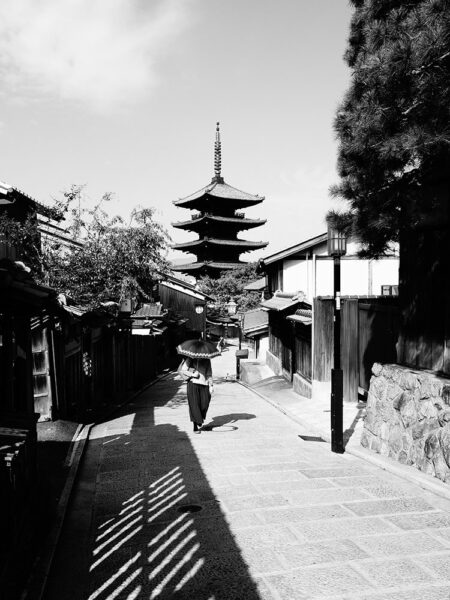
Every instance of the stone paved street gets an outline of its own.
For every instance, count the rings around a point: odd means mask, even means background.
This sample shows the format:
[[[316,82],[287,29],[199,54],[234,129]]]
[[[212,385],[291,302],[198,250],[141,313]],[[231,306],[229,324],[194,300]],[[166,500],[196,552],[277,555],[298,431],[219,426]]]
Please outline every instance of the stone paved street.
[[[332,454],[327,443],[300,439],[298,425],[248,389],[222,376],[232,363],[231,354],[215,360],[215,374],[219,376],[208,419],[209,430],[197,435],[191,431],[183,381],[173,373],[156,383],[114,417],[93,428],[45,595],[46,600],[116,599],[263,600],[341,599],[376,600],[437,600],[450,599],[450,503],[356,457]],[[189,513],[188,504],[201,510]]]

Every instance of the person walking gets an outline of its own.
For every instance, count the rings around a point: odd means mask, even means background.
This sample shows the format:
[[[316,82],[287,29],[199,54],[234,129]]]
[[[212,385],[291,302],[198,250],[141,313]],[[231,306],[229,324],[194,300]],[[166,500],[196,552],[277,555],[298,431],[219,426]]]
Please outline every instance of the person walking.
[[[197,339],[186,340],[177,346],[177,352],[184,357],[183,361],[178,370],[183,377],[188,380],[187,391],[190,419],[193,423],[194,432],[200,433],[202,425],[206,417],[213,389],[213,380],[211,364],[211,358],[220,355],[220,351],[215,344],[201,338]]]
[[[193,429],[195,433],[200,434],[203,423],[206,417],[213,391],[213,380],[211,362],[210,358],[191,358],[187,357],[182,362],[179,369],[180,374],[187,380],[187,394],[190,419],[193,424]]]

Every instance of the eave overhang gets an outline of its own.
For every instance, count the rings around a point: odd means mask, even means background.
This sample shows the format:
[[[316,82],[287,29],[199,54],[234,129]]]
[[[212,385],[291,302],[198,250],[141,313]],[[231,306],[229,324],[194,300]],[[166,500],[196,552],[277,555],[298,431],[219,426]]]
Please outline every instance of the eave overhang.
[[[212,238],[202,238],[202,239],[176,244],[172,246],[172,249],[177,250],[189,250],[195,248],[212,246],[221,247],[239,247],[241,251],[259,249],[267,246],[268,242],[237,240],[227,240]]]
[[[177,206],[187,208],[194,208],[200,204],[204,204],[216,200],[225,201],[229,202],[232,206],[241,207],[256,205],[264,200],[263,196],[250,194],[229,185],[222,181],[213,181],[210,184],[188,196],[172,202]]]
[[[194,231],[201,229],[202,226],[210,223],[219,224],[225,224],[228,226],[233,226],[233,229],[240,230],[244,230],[264,225],[266,223],[266,219],[250,219],[235,217],[229,217],[210,215],[204,215],[197,218],[178,222],[170,223],[175,228],[176,228]]]
[[[238,262],[226,263],[210,261],[204,261],[202,262],[196,262],[173,266],[171,267],[172,271],[191,272],[199,272],[202,270],[206,270],[210,269],[219,271],[222,270],[235,269],[247,264],[248,263],[242,262]]]

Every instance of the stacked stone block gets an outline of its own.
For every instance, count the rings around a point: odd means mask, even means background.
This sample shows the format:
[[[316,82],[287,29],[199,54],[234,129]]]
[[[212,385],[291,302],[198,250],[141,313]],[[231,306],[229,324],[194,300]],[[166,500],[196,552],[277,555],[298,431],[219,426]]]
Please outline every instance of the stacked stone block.
[[[411,465],[446,482],[450,482],[450,379],[424,371],[418,371],[394,364],[382,365],[376,362],[373,366],[367,405],[367,410],[361,442],[363,446],[381,454],[393,458],[401,463]]]

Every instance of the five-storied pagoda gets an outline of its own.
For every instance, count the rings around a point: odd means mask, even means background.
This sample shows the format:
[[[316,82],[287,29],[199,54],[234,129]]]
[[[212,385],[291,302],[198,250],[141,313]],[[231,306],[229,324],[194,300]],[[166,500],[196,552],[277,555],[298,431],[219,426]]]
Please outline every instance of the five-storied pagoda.
[[[210,184],[191,195],[173,202],[176,206],[196,211],[189,220],[180,222],[172,223],[173,227],[197,233],[199,238],[190,242],[174,244],[172,248],[196,255],[196,261],[191,263],[179,265],[172,267],[174,271],[180,271],[197,277],[206,274],[212,277],[218,277],[221,271],[238,267],[247,263],[240,261],[241,253],[266,247],[268,242],[252,241],[245,241],[237,237],[238,232],[263,225],[267,221],[262,219],[247,219],[243,212],[237,212],[243,208],[253,206],[262,202],[264,197],[243,192],[225,183],[221,173],[221,147],[219,123],[217,123],[216,131],[214,168],[215,174]]]

